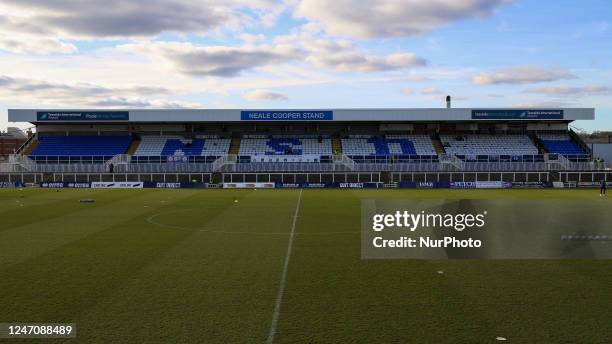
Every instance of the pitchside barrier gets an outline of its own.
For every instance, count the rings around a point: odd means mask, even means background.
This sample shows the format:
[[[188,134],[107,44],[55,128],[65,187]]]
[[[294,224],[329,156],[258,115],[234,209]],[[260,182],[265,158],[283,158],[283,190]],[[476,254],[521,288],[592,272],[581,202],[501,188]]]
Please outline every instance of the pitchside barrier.
[[[131,189],[154,188],[170,188],[174,189],[185,188],[208,188],[213,186],[213,184],[206,183],[136,182],[97,182],[85,183],[63,182],[42,182],[37,184],[30,184],[16,183],[8,186],[20,187],[23,186],[34,186],[42,188],[82,188],[105,189]],[[380,182],[371,182],[361,183],[357,182],[339,183],[258,183],[238,182],[236,183],[222,183],[221,187],[225,189],[270,189],[274,188],[279,189],[294,189],[298,188],[317,189],[328,188],[351,189],[378,189],[386,186]],[[454,182],[450,183],[446,182],[439,183],[435,182],[401,182],[395,186],[403,188],[431,189],[435,188],[458,189],[494,189],[518,187],[550,187],[551,183],[525,184],[515,184],[507,182]]]
[[[223,183],[222,186],[225,189],[233,189],[254,188],[260,188],[262,189],[275,188],[275,184],[273,183]]]
[[[199,182],[203,183],[236,182],[253,182],[298,183],[311,182],[315,183],[328,182],[462,182],[485,181],[503,181],[517,183],[530,183],[556,181],[579,183],[580,182],[600,182],[604,180],[612,181],[612,172],[518,172],[491,171],[489,172],[392,172],[385,175],[384,172],[354,172],[280,173],[220,173],[215,181],[212,173],[168,173],[164,174],[146,173],[135,174],[130,173],[0,173],[0,183],[11,183],[18,182],[22,183],[59,182],[92,182],[96,181],[113,182],[137,181],[148,182]]]
[[[286,183],[290,184],[295,183],[348,183],[352,182],[363,183],[367,183],[382,182],[382,177],[380,172],[346,172],[334,173],[319,172],[315,173],[222,173],[222,181],[226,183],[237,183],[246,182],[251,183],[255,182],[264,183]]]
[[[277,188],[334,188],[349,189],[378,188],[383,188],[384,184],[379,182],[370,182],[362,183],[356,182],[352,183],[347,183],[276,183],[275,186]]]
[[[372,162],[356,163],[350,160],[344,163],[253,162],[245,163],[228,162],[214,163],[177,163],[173,162],[159,163],[117,163],[113,165],[114,172],[137,174],[202,173],[222,172],[226,173],[281,172],[325,172],[356,171],[363,172],[450,172],[521,171],[586,171],[592,171],[603,172],[612,170],[612,165],[592,162],[573,162],[565,159],[563,165],[557,160],[550,160],[546,162],[474,162],[457,159],[450,162],[409,162],[379,163]],[[59,163],[53,164],[35,163],[31,161],[27,164],[0,164],[0,172],[11,173],[105,173],[110,171],[110,163],[85,164],[79,163]]]
[[[514,172],[492,171],[484,172],[472,172],[442,173],[431,172],[427,173],[412,172],[390,173],[390,182],[439,182],[437,183],[445,182],[449,183],[454,182],[494,182],[499,181],[517,183],[524,183],[531,182],[536,183],[547,182],[551,180],[551,172]]]
[[[513,187],[513,183],[509,182],[497,181],[484,181],[480,182],[402,182],[398,183],[398,188],[414,188],[427,189],[440,188],[463,189],[494,189],[509,188]],[[546,185],[540,182],[539,186],[544,186]]]
[[[228,183],[272,183],[276,185],[309,184],[314,185],[334,183],[383,183],[395,187],[410,187],[425,188],[444,187],[453,183],[478,183],[482,186],[495,185],[499,182],[511,183],[513,187],[540,187],[550,185],[554,182],[575,187],[599,187],[602,180],[612,181],[612,172],[466,172],[426,173],[412,172],[395,173],[373,172],[344,172],[328,173],[321,172],[317,173],[191,173],[181,174],[177,173],[165,174],[96,173],[90,174],[59,173],[22,173],[0,174],[0,187],[22,187],[27,184],[38,186],[42,183],[62,183],[68,187],[89,187],[92,182],[106,183],[137,182],[160,184],[175,188],[191,185],[202,185]],[[452,184],[458,186],[464,184]]]
[[[18,187],[24,187],[26,186],[25,183],[21,182],[0,182],[0,188]]]
[[[165,182],[172,183],[181,182],[204,183],[213,183],[213,173],[181,173],[153,174],[112,173],[12,173],[10,174],[0,174],[0,183],[5,182],[39,183],[44,182],[57,182],[78,183],[101,182],[126,182],[130,181],[139,182]]]
[[[36,186],[42,188],[83,188],[106,189],[131,189],[154,188],[174,189],[187,188],[206,188],[211,184],[207,183],[174,182],[88,182],[84,183],[64,182],[43,182],[36,184],[31,184],[31,186]],[[28,184],[24,184],[25,187]]]

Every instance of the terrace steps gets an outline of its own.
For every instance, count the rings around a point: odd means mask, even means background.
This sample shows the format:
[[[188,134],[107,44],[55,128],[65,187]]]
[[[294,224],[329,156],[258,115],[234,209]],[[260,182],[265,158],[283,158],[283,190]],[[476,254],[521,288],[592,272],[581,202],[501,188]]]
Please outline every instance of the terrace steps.
[[[139,146],[141,142],[141,140],[139,137],[135,137],[129,147],[126,154],[130,155],[134,155]]]
[[[535,133],[531,132],[530,131],[528,135],[531,140],[536,148],[538,149],[539,154],[541,154],[543,155],[548,153],[548,151],[547,151],[542,143]]]
[[[342,145],[341,140],[338,134],[335,134],[332,138],[332,152],[335,154],[341,154],[342,152]]]
[[[22,150],[21,154],[27,156],[31,155],[35,148],[38,146],[39,142],[36,138],[33,138],[29,144]]]
[[[445,154],[445,151],[443,146],[441,142],[438,138],[432,138],[432,143],[438,155],[443,154]]]
[[[582,139],[574,130],[570,129],[568,135],[569,133],[570,138],[587,154],[591,157],[593,156],[592,148],[588,146]]]
[[[236,136],[234,136],[231,141],[229,151],[228,153],[231,155],[237,155],[240,149],[240,146],[241,142],[240,137]]]

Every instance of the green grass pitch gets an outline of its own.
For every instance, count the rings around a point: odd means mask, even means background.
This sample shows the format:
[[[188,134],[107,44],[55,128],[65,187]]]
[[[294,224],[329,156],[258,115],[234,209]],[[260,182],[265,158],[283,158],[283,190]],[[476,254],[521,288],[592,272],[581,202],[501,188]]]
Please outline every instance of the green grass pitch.
[[[57,343],[263,343],[268,338],[279,291],[299,190],[84,190],[4,189],[0,191],[0,322],[76,322],[77,339],[47,341]],[[609,343],[612,336],[612,262],[603,260],[361,260],[360,256],[360,199],[383,198],[510,199],[566,199],[584,207],[584,219],[589,222],[589,202],[603,202],[612,207],[611,200],[599,198],[597,190],[303,190],[275,335],[274,343],[490,343],[503,336],[511,343]],[[81,198],[94,198],[96,203],[79,203]]]

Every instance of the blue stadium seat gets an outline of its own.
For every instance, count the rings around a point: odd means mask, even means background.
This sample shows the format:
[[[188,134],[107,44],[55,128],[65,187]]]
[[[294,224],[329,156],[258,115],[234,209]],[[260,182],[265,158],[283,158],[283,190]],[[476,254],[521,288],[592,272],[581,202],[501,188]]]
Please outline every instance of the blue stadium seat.
[[[268,155],[283,155],[287,154],[300,155],[302,154],[302,142],[297,138],[272,138],[266,142],[268,148],[273,151],[268,150],[265,154]]]
[[[240,146],[238,154],[244,156],[248,155],[255,156],[265,155],[269,156],[284,155],[289,155],[293,156],[300,155],[311,156],[332,155],[332,147],[331,140],[328,136],[308,135],[297,136],[288,135],[268,137],[258,137],[263,135],[247,135],[241,139]]]
[[[31,155],[36,156],[113,156],[119,154],[125,154],[129,147],[132,141],[131,136],[124,136],[40,136],[38,145],[34,150]]]
[[[185,143],[179,139],[167,139],[161,153],[162,156],[178,155],[193,156],[200,156],[204,147],[204,140],[198,139],[193,139],[189,145],[189,143]]]
[[[542,143],[546,149],[550,153],[555,153],[565,155],[585,155],[586,153],[574,142],[570,140],[542,140]]]
[[[376,151],[376,155],[387,156],[396,154],[409,155],[416,155],[417,153],[415,148],[413,142],[407,139],[402,139],[398,138],[394,139],[373,138],[368,140],[369,143],[373,143]],[[391,144],[398,144],[400,149],[392,152],[389,146]]]
[[[437,154],[430,138],[426,135],[387,135],[384,137],[363,137],[367,135],[357,135],[344,138],[341,140],[343,153],[355,159],[362,160],[357,157],[362,156],[378,157],[376,160],[384,161],[388,157],[394,156],[400,160],[406,160],[400,156],[432,156]]]

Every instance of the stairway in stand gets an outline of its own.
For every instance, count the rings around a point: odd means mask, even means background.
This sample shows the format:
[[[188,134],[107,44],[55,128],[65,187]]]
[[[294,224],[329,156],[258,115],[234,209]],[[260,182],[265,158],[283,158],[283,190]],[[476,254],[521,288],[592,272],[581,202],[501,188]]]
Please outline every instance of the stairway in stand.
[[[126,154],[130,155],[134,155],[134,154],[136,151],[141,142],[141,139],[138,137],[134,137],[134,138],[128,149]]]
[[[240,147],[240,137],[238,136],[233,136],[231,142],[229,150],[229,154],[232,155],[237,155],[239,151]]]
[[[548,153],[545,148],[541,141],[534,132],[529,132],[528,135],[535,147],[536,146],[537,147],[539,154],[541,154],[543,155]]]
[[[342,152],[342,147],[341,140],[339,134],[334,134],[332,138],[332,152],[335,154],[341,154]]]
[[[38,146],[39,142],[36,138],[33,138],[29,144],[20,152],[20,154],[26,156],[30,156],[36,147]]]
[[[432,143],[438,155],[445,154],[445,150],[443,145],[441,142],[438,134],[435,134],[431,136]]]

